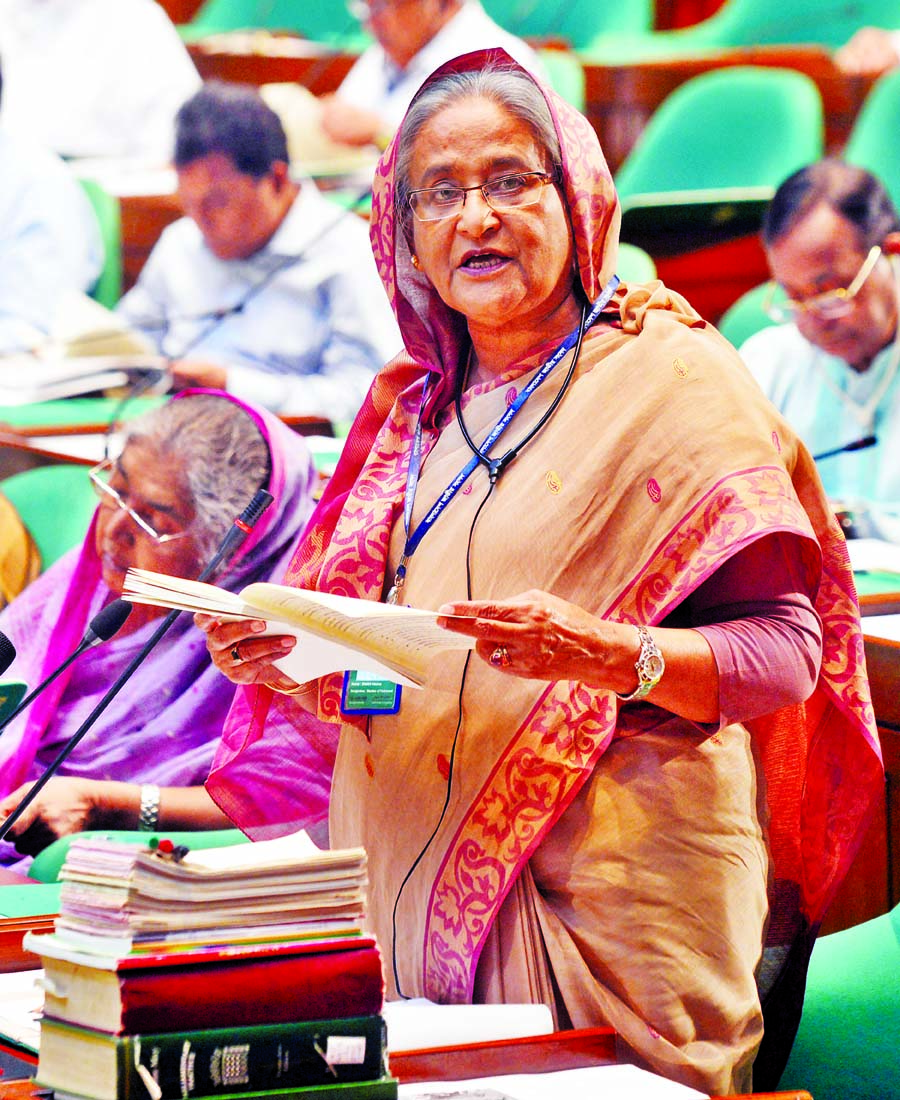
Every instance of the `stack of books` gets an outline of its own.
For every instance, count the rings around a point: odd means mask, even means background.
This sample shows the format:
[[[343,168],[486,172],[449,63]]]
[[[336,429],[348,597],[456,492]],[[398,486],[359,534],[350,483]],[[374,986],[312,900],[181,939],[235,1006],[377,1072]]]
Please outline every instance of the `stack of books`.
[[[74,840],[63,868],[59,915],[53,934],[27,934],[23,945],[42,959],[44,992],[37,1083],[51,1087],[62,1100],[168,1100],[209,1098],[243,1100],[395,1100],[398,1083],[387,1074],[381,957],[375,940],[364,933],[366,870],[365,850],[319,851],[303,833],[273,841],[189,852],[162,841],[156,850],[97,837]]]

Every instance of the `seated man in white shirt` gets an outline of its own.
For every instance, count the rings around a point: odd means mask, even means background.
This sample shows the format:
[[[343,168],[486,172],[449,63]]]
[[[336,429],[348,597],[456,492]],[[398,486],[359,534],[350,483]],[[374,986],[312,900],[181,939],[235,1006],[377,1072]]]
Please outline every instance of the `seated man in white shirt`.
[[[28,351],[39,345],[48,335],[61,302],[67,293],[89,291],[101,272],[103,253],[98,224],[83,188],[65,164],[50,151],[5,132],[0,109],[0,354]],[[2,77],[0,73],[0,108],[2,104]]]
[[[492,21],[478,0],[353,0],[351,10],[367,27],[377,40],[358,59],[334,95],[324,99],[323,126],[330,139],[350,145],[385,144],[400,123],[413,96],[427,76],[444,62],[473,50],[501,47],[524,67],[543,79],[545,75],[537,55],[527,44]]]
[[[771,316],[787,322],[758,332],[743,344],[740,353],[771,401],[798,432],[815,457],[828,496],[846,513],[850,533],[900,540],[900,340],[898,336],[898,301],[900,297],[900,217],[882,184],[871,173],[838,160],[824,159],[792,175],[777,189],[763,221],[763,240],[771,273],[789,300],[772,302]],[[874,435],[875,444],[856,449],[851,445]]]
[[[401,340],[373,260],[366,225],[352,210],[343,210],[322,196],[310,178],[297,181],[290,176],[285,132],[278,117],[252,88],[211,81],[182,106],[176,120],[175,163],[180,201],[186,216],[164,230],[133,288],[116,307],[132,326],[144,332],[170,360],[176,387],[199,385],[224,389],[280,412],[343,419],[354,416],[377,369],[401,349]]]
[[[201,85],[200,77],[181,39],[162,7],[153,0],[0,0],[0,51],[7,79],[6,125],[16,136],[26,136],[68,158],[125,158],[155,164],[169,163],[172,126],[177,108]]]

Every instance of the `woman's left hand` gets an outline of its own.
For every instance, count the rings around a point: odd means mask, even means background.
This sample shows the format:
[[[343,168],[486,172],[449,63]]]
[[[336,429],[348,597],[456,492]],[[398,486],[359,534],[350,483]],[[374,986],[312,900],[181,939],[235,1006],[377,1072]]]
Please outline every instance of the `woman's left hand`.
[[[626,693],[635,687],[634,664],[638,651],[634,630],[625,625],[600,619],[578,606],[546,592],[532,590],[507,600],[457,602],[439,607],[439,624],[450,630],[476,637],[476,653],[494,668],[512,675],[551,681],[576,680]]]

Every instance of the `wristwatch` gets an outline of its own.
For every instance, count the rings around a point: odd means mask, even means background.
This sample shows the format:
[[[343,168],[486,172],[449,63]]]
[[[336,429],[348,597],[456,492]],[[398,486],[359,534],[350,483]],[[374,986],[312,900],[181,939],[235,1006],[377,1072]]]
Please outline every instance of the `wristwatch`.
[[[643,625],[636,625],[640,641],[640,650],[638,658],[634,666],[638,676],[638,686],[634,691],[626,695],[616,693],[618,698],[625,702],[643,699],[660,682],[665,670],[665,662],[662,654],[649,632]]]

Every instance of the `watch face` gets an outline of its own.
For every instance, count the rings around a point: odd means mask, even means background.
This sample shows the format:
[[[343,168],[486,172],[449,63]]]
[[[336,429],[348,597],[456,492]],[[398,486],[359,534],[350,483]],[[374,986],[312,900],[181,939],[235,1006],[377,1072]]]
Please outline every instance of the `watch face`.
[[[642,663],[642,671],[644,676],[648,679],[656,680],[660,678],[664,671],[664,663],[663,658],[659,655],[649,653]]]

